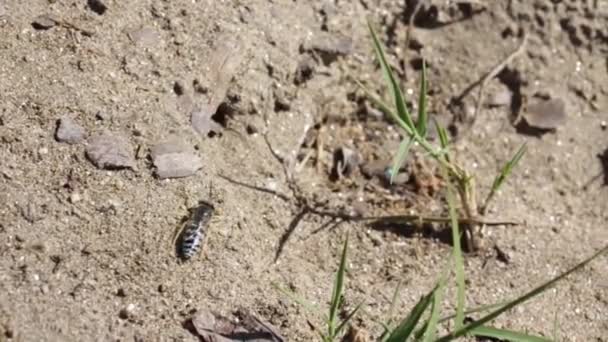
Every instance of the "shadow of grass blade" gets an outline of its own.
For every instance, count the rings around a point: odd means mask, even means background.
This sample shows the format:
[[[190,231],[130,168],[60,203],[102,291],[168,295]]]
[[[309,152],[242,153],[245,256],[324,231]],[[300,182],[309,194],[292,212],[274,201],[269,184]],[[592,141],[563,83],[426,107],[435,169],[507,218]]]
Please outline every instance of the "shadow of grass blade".
[[[553,340],[542,337],[531,335],[525,334],[520,332],[503,329],[493,328],[495,327],[478,326],[480,327],[475,328],[470,331],[470,335],[471,334],[478,337],[483,337],[514,342],[550,342]]]
[[[368,26],[373,40],[374,49],[384,74],[386,80],[388,84],[396,107],[397,113],[401,120],[400,121],[408,127],[411,133],[414,133],[416,130],[411,117],[404,100],[403,95],[398,84],[386,59],[384,51],[372,26],[371,22],[368,22]]]
[[[336,330],[335,334],[337,337],[346,326],[349,321],[353,318],[355,314],[359,311],[363,304],[363,302],[361,302],[350,312],[340,324]]]
[[[339,266],[337,271],[331,298],[330,309],[328,320],[328,335],[333,338],[336,334],[336,330],[338,311],[342,301],[342,295],[344,283],[344,279],[346,270],[346,263],[348,244],[348,235],[344,243]]]
[[[422,315],[430,305],[433,298],[438,287],[436,286],[430,293],[420,299],[419,301],[405,318],[401,322],[390,334],[386,340],[388,342],[402,342],[407,340],[410,336],[420,320]]]
[[[305,308],[308,311],[314,314],[321,315],[322,315],[322,313],[320,309],[311,303],[302,298],[292,291],[290,290],[285,289],[274,283],[272,283],[272,286],[276,289],[281,292],[288,297],[293,301],[298,304]]]
[[[471,309],[469,309],[465,311],[465,315],[469,315],[475,313],[483,312],[488,311],[502,307],[508,303],[507,301],[503,302],[492,304],[485,305]],[[450,315],[443,317],[439,319],[439,323],[442,323],[450,320],[456,317],[456,314],[450,314]]]
[[[419,135],[423,138],[425,138],[427,133],[428,116],[427,109],[427,92],[426,69],[426,63],[423,58],[422,67],[422,72],[420,86],[419,100],[418,109],[417,130]]]
[[[552,287],[556,283],[573,273],[579,270],[604,253],[608,252],[608,244],[591,256],[565,272],[543,284],[535,288],[518,298],[508,303],[502,307],[479,319],[470,323],[462,328],[455,331],[438,339],[437,342],[442,342],[449,341],[462,336],[470,332],[474,329],[483,325],[491,321],[505,312],[517,306]]]

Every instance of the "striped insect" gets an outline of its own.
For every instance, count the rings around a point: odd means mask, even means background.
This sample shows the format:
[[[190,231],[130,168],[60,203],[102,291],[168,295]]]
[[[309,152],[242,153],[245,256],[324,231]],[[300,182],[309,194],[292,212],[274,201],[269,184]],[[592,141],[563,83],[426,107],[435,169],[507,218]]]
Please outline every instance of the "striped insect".
[[[215,210],[213,206],[209,203],[201,200],[196,207],[189,209],[189,217],[185,223],[175,242],[177,256],[183,260],[187,260],[193,257],[201,246],[205,238],[206,228],[212,217]]]

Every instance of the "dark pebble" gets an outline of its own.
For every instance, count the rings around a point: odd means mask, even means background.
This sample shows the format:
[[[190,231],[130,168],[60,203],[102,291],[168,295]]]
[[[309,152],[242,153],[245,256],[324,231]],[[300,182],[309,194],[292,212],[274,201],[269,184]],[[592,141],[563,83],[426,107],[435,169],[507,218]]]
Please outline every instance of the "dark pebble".
[[[174,84],[173,89],[176,95],[180,96],[184,94],[185,92],[185,88],[182,82],[180,81],[176,81]]]
[[[124,319],[126,319],[125,320],[129,318],[129,310],[128,310],[125,308],[124,308],[119,311],[119,318]]]

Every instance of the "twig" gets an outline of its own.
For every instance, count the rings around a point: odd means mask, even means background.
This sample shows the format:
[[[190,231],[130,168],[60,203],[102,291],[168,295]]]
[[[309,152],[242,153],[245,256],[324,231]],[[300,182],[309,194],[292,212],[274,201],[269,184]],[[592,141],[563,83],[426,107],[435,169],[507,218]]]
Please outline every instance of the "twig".
[[[519,46],[515,50],[499,63],[495,66],[481,78],[470,85],[456,98],[456,102],[462,102],[462,99],[468,95],[475,87],[479,87],[476,104],[472,118],[466,130],[459,138],[463,136],[471,129],[475,122],[484,100],[485,90],[487,83],[495,77],[509,64],[524,51],[527,44],[528,36],[525,34]]]
[[[364,217],[354,218],[350,219],[353,221],[374,221],[372,220],[391,222],[413,222],[422,224],[429,223],[450,223],[452,219],[448,217],[434,216],[410,215],[396,215],[394,216]],[[490,226],[509,226],[520,225],[520,223],[512,221],[489,221],[473,218],[459,218],[458,220],[459,224],[485,225]]]
[[[502,70],[509,64],[518,56],[523,52],[527,44],[528,35],[524,35],[522,41],[516,50],[514,51],[501,62],[494,67],[483,79],[479,87],[477,102],[473,116],[473,120],[475,120],[483,102],[484,94],[487,83],[492,79],[497,76],[500,71]]]

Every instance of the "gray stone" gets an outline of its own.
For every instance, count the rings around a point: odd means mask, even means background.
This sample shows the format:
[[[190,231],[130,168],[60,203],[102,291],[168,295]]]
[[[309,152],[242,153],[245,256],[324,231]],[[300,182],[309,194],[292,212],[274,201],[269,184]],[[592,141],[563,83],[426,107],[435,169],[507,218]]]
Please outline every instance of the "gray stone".
[[[334,62],[340,56],[345,56],[353,52],[353,40],[349,37],[337,34],[332,34],[325,32],[319,32],[303,44],[303,50],[308,51],[313,51],[322,58],[324,65],[328,65]]]
[[[154,29],[150,27],[144,27],[137,29],[133,30],[128,33],[129,38],[135,43],[144,46],[151,47],[159,45],[160,37],[159,33]]]
[[[32,25],[35,29],[40,30],[47,30],[53,27],[58,23],[55,19],[48,15],[40,15],[33,20]]]
[[[79,143],[83,141],[86,133],[84,128],[77,123],[72,119],[68,117],[63,117],[59,119],[55,136],[57,141],[66,143],[71,144],[75,144]]]
[[[123,136],[105,132],[105,133],[91,137],[87,146],[86,155],[95,166],[101,169],[122,169],[126,168],[135,169],[136,167],[134,156],[133,149],[129,141]]]
[[[203,166],[200,157],[197,156],[194,149],[178,139],[171,139],[156,145],[152,148],[151,153],[153,163],[156,168],[156,176],[162,179],[171,178],[178,178],[187,177],[192,175]]]
[[[553,98],[555,99],[539,100],[530,104],[527,109],[523,114],[523,116],[528,124],[529,125],[536,128],[550,130],[555,129],[561,125],[566,121],[566,106],[564,101],[560,98]]]

